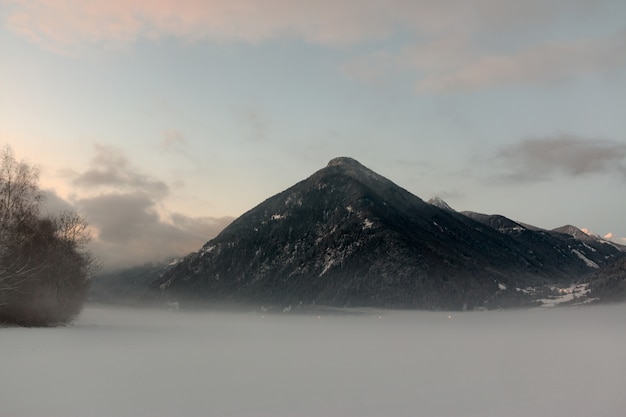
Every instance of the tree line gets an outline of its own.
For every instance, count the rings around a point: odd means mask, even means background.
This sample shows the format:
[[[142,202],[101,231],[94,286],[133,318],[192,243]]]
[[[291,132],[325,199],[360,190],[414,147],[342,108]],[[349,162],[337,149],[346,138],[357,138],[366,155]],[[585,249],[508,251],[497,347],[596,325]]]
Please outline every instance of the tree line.
[[[16,159],[11,148],[7,146],[0,150],[0,323],[28,326],[47,326],[69,323],[80,313],[90,282],[89,278],[97,263],[86,247],[91,238],[88,225],[82,217],[72,211],[54,215],[43,213],[44,194],[39,187],[39,170],[36,166]]]

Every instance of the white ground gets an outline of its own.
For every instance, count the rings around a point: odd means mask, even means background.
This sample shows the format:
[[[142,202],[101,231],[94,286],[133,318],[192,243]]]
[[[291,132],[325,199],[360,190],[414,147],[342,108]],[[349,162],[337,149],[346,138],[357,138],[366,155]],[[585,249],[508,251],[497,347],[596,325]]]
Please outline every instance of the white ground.
[[[626,334],[625,329],[626,305],[617,306],[511,311],[448,313],[370,311],[360,316],[336,316],[264,315],[260,313],[192,313],[88,307],[74,326],[54,329],[0,328],[0,417],[178,416],[465,416],[623,416],[626,409]]]

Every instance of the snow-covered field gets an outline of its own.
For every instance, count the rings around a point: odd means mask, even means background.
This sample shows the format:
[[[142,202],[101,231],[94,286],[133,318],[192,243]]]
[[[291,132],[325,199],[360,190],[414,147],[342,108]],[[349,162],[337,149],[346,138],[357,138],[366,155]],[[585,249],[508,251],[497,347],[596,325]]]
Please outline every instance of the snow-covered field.
[[[359,315],[263,315],[259,313],[189,313],[88,306],[73,327],[45,329],[0,328],[0,417],[170,416],[498,416],[626,416],[626,305],[618,306],[458,313],[402,311],[367,311]]]

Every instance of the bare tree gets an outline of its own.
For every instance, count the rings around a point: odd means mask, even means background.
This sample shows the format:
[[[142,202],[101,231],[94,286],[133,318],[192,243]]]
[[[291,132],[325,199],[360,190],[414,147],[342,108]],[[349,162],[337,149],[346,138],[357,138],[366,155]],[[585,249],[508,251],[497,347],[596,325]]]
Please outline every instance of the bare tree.
[[[32,223],[39,213],[39,205],[43,197],[37,186],[40,171],[35,167],[24,162],[18,162],[13,155],[11,148],[7,146],[0,151],[0,257],[3,261],[0,265],[0,294],[10,291],[15,291],[21,282],[27,278],[33,269],[33,265],[20,257],[18,249],[28,240],[28,234],[25,226]]]
[[[11,322],[23,325],[46,325],[69,322],[80,312],[89,284],[89,277],[96,263],[85,247],[91,238],[86,221],[75,213],[67,212],[55,217],[44,217],[40,215],[40,207],[44,197],[38,187],[38,168],[23,162],[17,162],[10,148],[6,146],[0,153],[0,322]]]

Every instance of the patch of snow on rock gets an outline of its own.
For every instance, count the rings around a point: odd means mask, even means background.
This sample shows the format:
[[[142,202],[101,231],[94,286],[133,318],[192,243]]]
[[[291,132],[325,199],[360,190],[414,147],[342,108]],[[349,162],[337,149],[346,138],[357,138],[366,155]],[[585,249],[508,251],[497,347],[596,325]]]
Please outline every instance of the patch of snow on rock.
[[[593,261],[589,259],[583,254],[579,251],[575,249],[572,249],[572,252],[577,255],[580,259],[584,261],[587,266],[591,268],[599,269],[599,266]]]

